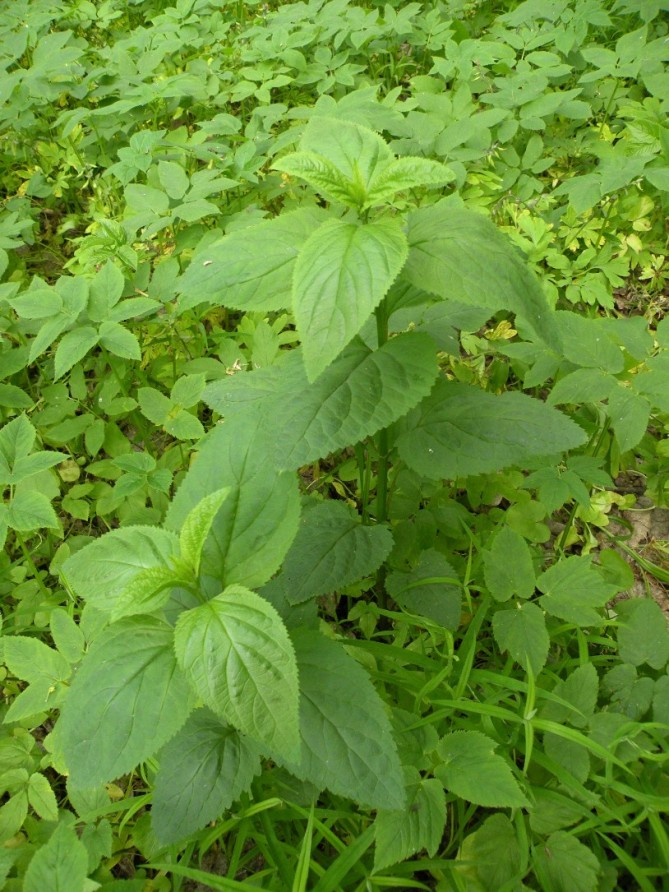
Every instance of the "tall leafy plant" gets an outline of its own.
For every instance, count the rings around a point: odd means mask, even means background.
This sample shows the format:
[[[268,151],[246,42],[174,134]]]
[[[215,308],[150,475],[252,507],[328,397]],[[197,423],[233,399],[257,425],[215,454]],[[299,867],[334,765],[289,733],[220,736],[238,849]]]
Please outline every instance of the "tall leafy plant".
[[[385,567],[394,546],[391,503],[393,469],[401,465],[425,483],[494,471],[579,446],[586,438],[580,427],[554,408],[520,393],[495,394],[451,379],[440,371],[439,348],[444,329],[472,312],[481,322],[499,311],[512,312],[526,337],[560,351],[559,329],[540,288],[523,261],[490,221],[449,198],[411,210],[416,195],[453,179],[446,166],[421,158],[395,157],[378,133],[345,121],[315,116],[307,126],[297,151],[278,160],[274,168],[306,183],[301,206],[250,228],[236,231],[199,251],[179,283],[182,311],[203,303],[245,311],[291,310],[302,345],[273,366],[209,384],[203,398],[225,420],[207,435],[168,512],[164,527],[126,527],[106,534],[65,560],[62,573],[71,590],[105,618],[72,682],[55,733],[55,746],[69,771],[72,790],[102,785],[155,756],[159,762],[151,815],[160,841],[178,841],[220,815],[251,783],[265,757],[302,780],[388,814],[385,831],[422,796],[443,813],[443,787],[483,805],[520,806],[527,801],[508,763],[494,752],[495,741],[478,732],[445,736],[435,748],[435,778],[422,787],[414,771],[404,771],[387,710],[366,670],[341,643],[319,632],[314,599],[376,574],[376,595],[385,599]],[[366,485],[361,515],[345,504],[300,497],[297,470],[348,447],[354,447]],[[395,572],[386,585],[394,599],[454,630],[460,621],[460,587],[449,585],[438,604]],[[404,330],[402,309],[418,304],[431,308],[419,330]],[[427,553],[424,577],[445,576],[443,556]],[[474,761],[491,787],[483,798],[471,778]]]

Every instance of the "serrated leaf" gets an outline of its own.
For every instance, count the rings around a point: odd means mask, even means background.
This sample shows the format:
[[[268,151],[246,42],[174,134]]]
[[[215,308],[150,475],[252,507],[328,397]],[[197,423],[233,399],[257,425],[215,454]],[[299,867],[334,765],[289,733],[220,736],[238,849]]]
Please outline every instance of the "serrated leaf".
[[[298,662],[300,687],[300,731],[302,739],[302,756],[299,763],[289,763],[285,766],[299,778],[372,808],[399,809],[404,808],[405,796],[402,772],[386,711],[365,670],[345,652],[342,646],[318,633],[302,629],[292,634]]]
[[[45,681],[50,685],[54,685],[69,678],[71,671],[70,665],[60,653],[36,638],[26,636],[14,635],[3,638],[3,660],[14,676],[30,683]]]
[[[439,162],[423,158],[404,156],[392,161],[374,175],[370,183],[365,206],[370,207],[380,204],[389,200],[398,192],[405,191],[423,186],[445,185],[455,179],[455,174],[447,167]]]
[[[662,669],[669,659],[669,632],[664,614],[659,606],[651,599],[635,598],[625,601],[621,601],[617,606],[620,616],[620,624],[618,628],[618,646],[620,659],[634,666],[640,666],[644,663],[657,670]]]
[[[178,538],[174,533],[154,527],[142,526],[130,526],[109,532],[69,557],[63,564],[62,573],[68,584],[78,597],[85,599],[99,609],[111,614],[115,608],[117,600],[143,570],[156,567],[168,568],[171,560],[178,556]]]
[[[374,572],[386,558],[392,547],[393,542],[391,532],[382,526],[363,526],[357,514],[341,502],[330,501],[319,504],[303,514],[300,527],[282,566],[281,580],[290,604],[298,604],[315,597],[331,593]]]
[[[25,532],[36,530],[42,527],[53,528],[58,526],[58,519],[46,495],[34,490],[21,490],[16,493],[9,503],[7,513],[7,522],[10,527],[18,531]]]
[[[525,539],[507,525],[503,525],[494,536],[491,545],[484,557],[484,576],[487,587],[495,600],[505,602],[515,595],[525,599],[532,596],[535,586],[535,576],[531,553]]]
[[[293,648],[286,629],[278,613],[266,600],[242,586],[232,585],[219,595],[200,606],[183,612],[179,617],[175,629],[175,649],[179,663],[197,694],[211,710],[220,715],[234,727],[256,740],[273,755],[289,760],[297,759],[299,753],[297,668]]]
[[[400,455],[409,467],[430,479],[453,479],[463,476],[490,472],[523,462],[537,455],[546,455],[571,449],[583,443],[587,437],[581,428],[561,413],[539,401],[518,392],[507,392],[500,395],[490,393],[469,385],[440,380],[426,399],[409,415],[397,442]]]
[[[40,329],[37,335],[30,343],[29,362],[32,363],[54,343],[54,342],[71,323],[71,319],[64,314],[48,320]]]
[[[29,455],[33,448],[36,437],[36,430],[26,416],[22,414],[6,424],[0,430],[0,454],[8,467],[12,465],[18,460]]]
[[[542,608],[552,615],[580,626],[599,625],[603,622],[600,610],[617,592],[617,586],[607,583],[602,575],[592,567],[592,558],[588,556],[572,556],[556,563],[538,577],[537,588],[545,594],[538,600]]]
[[[179,410],[176,415],[165,420],[164,427],[167,432],[179,440],[198,439],[202,437],[205,433],[204,428],[198,418],[193,414],[186,410]]]
[[[95,322],[101,322],[108,318],[110,311],[119,301],[123,293],[125,283],[123,275],[110,259],[98,272],[90,283],[87,312],[91,320]]]
[[[78,662],[83,654],[85,646],[85,639],[80,627],[64,608],[58,607],[51,612],[49,626],[52,638],[59,653],[71,664]]]
[[[407,787],[407,807],[401,811],[379,810],[375,822],[375,841],[374,872],[378,871],[405,860],[425,848],[429,857],[434,857],[443,836],[446,819],[446,803],[442,785],[435,779],[426,779],[422,780],[418,778]]]
[[[560,339],[554,317],[539,283],[522,256],[492,222],[480,214],[469,210],[455,208],[447,201],[415,210],[409,217],[409,255],[402,275],[410,282],[420,288],[445,298],[490,309],[491,315],[501,309],[510,310],[529,323],[543,341],[559,350]]]
[[[434,549],[422,550],[417,566],[409,571],[394,571],[387,577],[386,586],[389,595],[403,607],[412,613],[427,617],[447,629],[455,630],[460,624],[462,592],[455,571],[443,555]]]
[[[177,665],[173,647],[173,628],[159,619],[144,616],[125,619],[108,627],[104,635],[95,639],[72,681],[58,724],[62,751],[74,785],[80,787],[93,787],[121,776],[158,751],[183,725],[194,704],[194,698],[187,680]]]
[[[493,617],[493,633],[501,650],[508,652],[517,663],[536,676],[545,665],[549,651],[550,641],[543,613],[534,603],[524,603],[511,610],[498,610]]]
[[[184,573],[180,575],[178,571],[178,562],[175,567],[157,566],[144,568],[134,575],[126,588],[121,591],[115,601],[111,614],[112,620],[117,620],[125,616],[130,616],[138,614],[150,614],[160,609],[169,601],[172,589],[180,584],[190,583],[192,577]]]
[[[596,670],[592,663],[586,663],[570,673],[567,678],[558,682],[553,689],[552,694],[562,702],[551,699],[546,700],[540,712],[541,717],[563,725],[568,723],[578,728],[586,727],[597,706],[599,686],[599,678]]]
[[[247,789],[260,769],[260,760],[257,747],[207,709],[198,709],[189,718],[184,726],[160,753],[160,767],[156,776],[151,815],[154,831],[163,845],[177,842],[219,817]]]
[[[300,356],[292,355],[283,365],[236,376],[210,384],[205,393],[206,403],[226,417],[245,411],[255,403],[272,434],[265,434],[279,468],[297,469],[344,446],[360,441],[397,420],[429,393],[437,374],[437,367],[434,343],[426,334],[406,333],[393,338],[378,350],[372,351],[357,337],[313,384],[308,383]]]
[[[61,377],[86,355],[98,342],[99,338],[97,330],[91,326],[81,326],[64,335],[55,352],[54,379],[56,380]]]
[[[496,808],[507,807],[527,807],[529,803],[518,785],[506,760],[494,752],[496,746],[495,742],[484,734],[477,731],[456,731],[442,738],[437,748],[437,753],[444,763],[436,767],[435,774],[449,791],[469,802],[483,806]]]
[[[13,466],[11,475],[7,482],[11,484],[16,484],[28,478],[52,467],[68,459],[69,455],[63,453],[52,451],[35,452],[30,455],[21,457],[16,460]]]
[[[214,520],[223,503],[230,493],[230,487],[217,490],[206,496],[192,508],[186,517],[179,535],[179,543],[182,560],[190,564],[194,574],[198,575],[202,549]]]
[[[201,573],[219,580],[222,586],[235,582],[253,589],[263,585],[278,569],[297,531],[300,509],[298,487],[295,475],[275,471],[268,461],[266,443],[262,436],[261,419],[252,411],[230,419],[211,432],[183,481],[167,513],[166,527],[179,531],[190,510],[206,496],[222,488],[230,487],[230,493],[217,514],[202,553]]]
[[[178,379],[173,386],[170,393],[170,398],[173,403],[184,408],[190,408],[196,405],[200,400],[206,384],[206,378],[204,374],[195,374],[191,375],[186,375]]]
[[[326,369],[360,330],[397,276],[407,257],[406,239],[399,221],[389,220],[364,224],[355,224],[333,219],[321,225],[306,242],[296,261],[293,279],[292,306],[303,349],[307,378],[312,382]]]
[[[88,871],[88,857],[86,849],[73,827],[66,824],[59,824],[47,842],[36,850],[26,870],[23,885],[24,892],[43,892],[47,889],[51,892],[84,892]]]
[[[48,780],[43,774],[36,772],[31,775],[29,781],[27,791],[29,804],[40,818],[46,821],[57,821],[58,817],[58,804],[54,793]]]
[[[0,383],[0,406],[8,408],[29,409],[34,405],[34,400],[21,388],[12,384]]]
[[[235,309],[251,311],[279,310],[290,307],[293,271],[297,255],[308,238],[327,216],[319,209],[303,208],[253,226],[235,231],[196,256],[177,284],[180,293],[179,308],[182,312],[201,303],[217,304]]]
[[[357,207],[360,203],[353,191],[349,182],[333,163],[321,155],[314,152],[300,151],[284,156],[272,165],[273,169],[301,178],[327,199],[341,202],[350,207]]]
[[[118,322],[114,321],[105,321],[100,325],[99,332],[99,344],[116,356],[123,358],[139,361],[142,357],[141,351],[138,340],[134,334]]]
[[[466,837],[458,855],[458,860],[472,865],[473,869],[485,892],[494,892],[505,887],[520,890],[520,885],[513,887],[508,886],[515,880],[519,884],[519,878],[522,874],[522,862],[520,848],[514,826],[507,816],[497,813],[487,818],[475,832]]]
[[[170,399],[155,388],[147,387],[140,387],[137,392],[137,397],[141,411],[151,423],[163,426],[168,418],[174,407]]]
[[[173,199],[178,200],[182,198],[189,189],[190,183],[189,177],[181,165],[175,162],[162,160],[158,162],[158,175],[161,185],[168,196]]]
[[[563,831],[557,831],[534,849],[533,858],[537,875],[545,878],[555,892],[595,892],[598,886],[598,876],[600,872],[600,864],[595,854],[571,834]]]

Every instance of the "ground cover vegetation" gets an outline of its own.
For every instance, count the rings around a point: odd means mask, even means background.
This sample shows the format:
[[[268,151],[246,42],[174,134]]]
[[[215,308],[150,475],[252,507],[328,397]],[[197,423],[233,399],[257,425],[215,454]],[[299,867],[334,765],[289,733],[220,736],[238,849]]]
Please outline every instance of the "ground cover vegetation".
[[[664,0],[441,0],[435,3],[328,0],[292,3],[197,0],[17,0],[0,6],[0,477],[2,720],[0,727],[0,888],[30,892],[116,892],[254,888],[322,892],[394,889],[577,892],[668,889],[669,632],[664,614],[668,543],[659,538],[642,551],[631,537],[634,513],[665,509],[669,500],[669,334],[666,249],[669,178],[669,28]]]

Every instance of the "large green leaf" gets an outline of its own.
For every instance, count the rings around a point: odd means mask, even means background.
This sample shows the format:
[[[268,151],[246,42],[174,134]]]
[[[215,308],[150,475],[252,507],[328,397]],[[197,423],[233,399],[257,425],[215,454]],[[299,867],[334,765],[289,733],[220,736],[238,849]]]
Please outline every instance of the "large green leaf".
[[[88,870],[88,853],[73,827],[64,823],[57,826],[50,838],[45,844],[37,848],[26,870],[22,888],[26,892],[84,892]]]
[[[264,598],[238,585],[233,585],[201,606],[182,612],[175,627],[175,649],[178,661],[198,695],[210,709],[220,715],[234,727],[254,738],[273,755],[289,760],[299,759],[298,702],[298,679],[294,651],[286,629],[278,613]]]
[[[302,151],[288,154],[271,165],[275,169],[304,180],[327,199],[341,202],[350,207],[357,207],[359,203],[354,184],[349,181],[335,165],[321,154],[307,151]]]
[[[618,592],[618,586],[607,582],[603,576],[592,565],[592,558],[588,556],[572,556],[556,563],[538,577],[537,588],[544,593],[539,602],[542,608],[554,616],[581,626],[601,625],[602,621],[601,609]]]
[[[505,814],[497,813],[487,818],[476,831],[465,838],[459,853],[459,860],[467,863],[475,873],[481,885],[477,887],[485,892],[496,892],[503,888],[518,892],[522,887],[519,879],[522,875],[522,857],[514,825]],[[510,885],[515,879],[516,885]]]
[[[430,186],[443,185],[455,179],[455,174],[447,167],[439,162],[419,157],[404,156],[392,161],[387,165],[376,171],[369,185],[366,206],[370,207],[388,201],[397,193],[424,186]]]
[[[440,380],[426,399],[408,416],[404,430],[398,439],[399,453],[408,466],[429,479],[454,479],[461,476],[491,472],[525,461],[537,455],[548,455],[573,448],[583,443],[586,438],[580,427],[558,411],[531,397],[515,392],[496,395],[468,385]]]
[[[437,365],[434,343],[428,335],[409,332],[393,338],[378,350],[372,351],[359,339],[355,339],[312,385],[308,383],[300,355],[293,355],[281,366],[238,375],[212,383],[205,392],[205,402],[226,417],[249,411],[254,405],[265,420],[267,432],[262,435],[278,466],[289,469],[296,469],[346,446],[360,441],[399,419],[430,392],[437,373]]]
[[[379,810],[374,826],[376,841],[374,863],[374,870],[377,871],[406,859],[417,852],[426,849],[429,856],[434,857],[443,836],[446,819],[446,805],[443,787],[438,780],[431,778],[421,780],[417,771],[412,771],[410,782],[407,786],[408,800],[406,808],[400,811]]]
[[[161,748],[183,725],[193,705],[193,697],[188,682],[177,665],[173,645],[173,630],[167,623],[152,617],[132,617],[111,625],[102,636],[96,638],[72,682],[58,725],[60,740],[72,781],[76,787],[92,787],[114,779],[130,771]]]
[[[130,526],[108,532],[68,558],[63,564],[62,573],[68,584],[77,596],[91,602],[96,608],[112,613],[120,597],[144,571],[151,569],[167,569],[172,559],[179,555],[178,537],[171,532],[148,526]]]
[[[384,526],[363,526],[357,514],[342,502],[331,501],[322,503],[303,513],[300,529],[287,555],[282,568],[281,583],[291,604],[298,604],[311,598],[333,592],[374,572],[386,558],[393,545],[392,535]]]
[[[266,435],[261,425],[262,413],[250,411],[229,419],[210,434],[183,481],[167,513],[166,526],[179,531],[192,508],[212,493],[227,487],[230,491],[214,519],[202,553],[201,573],[218,580],[220,588],[235,582],[255,589],[265,583],[279,567],[297,531],[300,508],[296,475],[276,471],[268,460]]]
[[[216,304],[236,309],[251,311],[279,310],[290,306],[293,269],[297,255],[308,238],[326,217],[324,212],[316,208],[304,208],[241,230],[236,230],[197,255],[177,284],[181,295],[178,306],[182,311],[201,303]]]
[[[535,576],[531,553],[524,538],[509,526],[504,524],[494,535],[490,548],[484,556],[484,578],[489,591],[497,601],[507,601],[515,595],[521,598],[528,598],[533,594],[535,587]]]
[[[256,747],[207,709],[197,709],[188,719],[185,725],[160,753],[160,767],[156,776],[152,810],[152,823],[157,836],[163,844],[179,841],[219,817],[249,787],[254,776],[260,769],[260,758]]]
[[[595,854],[571,834],[563,831],[557,831],[535,848],[533,854],[534,869],[540,880],[543,888],[549,888],[555,892],[594,892],[598,887],[598,876],[600,872],[600,864]]]
[[[409,254],[403,274],[413,285],[442,297],[489,308],[492,314],[501,309],[511,310],[530,325],[542,340],[559,350],[560,340],[553,314],[538,281],[518,251],[491,221],[480,214],[469,210],[455,208],[446,201],[413,211],[409,218]]]
[[[364,224],[349,223],[334,218],[320,226],[306,242],[295,263],[292,306],[303,347],[307,378],[313,382],[332,362],[360,330],[397,276],[407,257],[407,243],[399,220],[387,220]]]
[[[493,633],[500,648],[508,653],[527,671],[537,675],[546,663],[550,642],[543,611],[533,603],[518,604],[515,609],[497,611],[493,618]]]
[[[289,763],[285,766],[299,778],[372,808],[403,809],[405,797],[402,772],[386,711],[366,672],[340,645],[316,632],[300,630],[293,634],[299,669],[300,689],[300,730],[302,738],[302,756],[299,763]]]
[[[617,606],[620,616],[620,624],[618,630],[618,643],[620,659],[636,667],[646,663],[654,669],[659,670],[663,668],[669,658],[669,632],[663,612],[656,602],[651,599],[634,599],[623,601]]]
[[[409,611],[431,619],[445,628],[453,630],[457,629],[460,622],[462,593],[455,571],[442,553],[434,549],[427,549],[421,552],[417,566],[408,571],[394,571],[388,576],[386,584],[389,595],[403,607]]]
[[[469,802],[488,807],[498,808],[505,807],[527,807],[529,803],[518,785],[506,760],[494,752],[496,745],[492,739],[477,731],[456,731],[445,736],[439,743],[437,751],[444,763],[435,768],[435,774],[444,784],[447,790]]]

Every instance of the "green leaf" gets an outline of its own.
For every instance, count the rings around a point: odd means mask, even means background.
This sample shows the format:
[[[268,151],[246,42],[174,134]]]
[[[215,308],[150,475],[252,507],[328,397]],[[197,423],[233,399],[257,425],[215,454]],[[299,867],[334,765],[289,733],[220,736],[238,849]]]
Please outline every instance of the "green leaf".
[[[374,572],[386,558],[393,546],[392,534],[382,526],[363,526],[357,514],[341,502],[329,501],[315,506],[303,514],[300,527],[282,567],[281,581],[291,604],[298,604],[312,598],[334,592]]]
[[[168,511],[166,522],[168,528],[180,530],[190,510],[206,496],[228,486],[231,492],[217,513],[202,553],[201,572],[220,581],[222,586],[235,583],[252,588],[260,587],[275,573],[289,548],[297,531],[300,509],[298,486],[295,475],[275,471],[268,461],[266,443],[261,431],[260,419],[255,412],[248,412],[229,420],[211,432],[183,481]]]
[[[183,725],[193,706],[193,697],[188,682],[177,665],[173,647],[173,628],[166,623],[153,617],[131,617],[109,626],[103,635],[96,638],[73,679],[58,725],[61,746],[74,786],[91,787],[113,780],[135,768],[137,764],[155,754]]]
[[[28,798],[29,804],[40,818],[46,821],[58,821],[58,804],[54,793],[46,777],[42,774],[36,772],[31,775],[28,786]]]
[[[198,574],[202,550],[215,518],[223,503],[230,493],[230,488],[222,488],[204,497],[187,515],[179,535],[179,540],[181,559],[189,564],[195,576]]]
[[[654,669],[659,670],[663,668],[669,659],[669,632],[663,612],[655,601],[643,598],[636,598],[620,602],[616,605],[620,616],[620,624],[618,628],[618,646],[620,659],[634,666],[640,666],[645,663]]]
[[[598,876],[600,872],[600,864],[594,853],[572,835],[563,831],[557,831],[534,849],[533,858],[535,871],[541,880],[542,886],[550,888],[555,892],[594,892],[598,887]]]
[[[599,687],[599,678],[596,670],[592,663],[586,663],[569,674],[566,679],[559,681],[552,690],[552,694],[562,702],[548,698],[540,712],[542,718],[564,725],[568,723],[578,728],[586,727],[597,706]]]
[[[548,405],[573,404],[587,402],[598,402],[608,398],[609,394],[618,386],[615,377],[600,369],[582,368],[567,374],[556,383],[547,399]]]
[[[23,885],[24,892],[63,892],[85,892],[85,885],[88,872],[88,857],[86,849],[73,827],[66,824],[60,824],[56,828],[47,843],[37,848],[26,870]]]
[[[210,709],[220,715],[234,727],[258,741],[274,755],[289,760],[297,759],[300,749],[298,725],[298,683],[295,656],[287,631],[278,613],[265,599],[241,586],[232,585],[219,595],[200,606],[183,612],[178,619],[175,630],[175,649],[179,663],[198,695]]]
[[[178,573],[178,562],[175,562],[175,567],[158,566],[141,569],[118,595],[115,600],[111,612],[111,617],[114,621],[126,616],[153,613],[163,607],[170,599],[172,589],[181,584],[189,584],[192,579],[191,573]]]
[[[198,709],[189,718],[184,726],[160,753],[160,767],[156,776],[151,815],[154,830],[161,843],[170,844],[181,840],[204,827],[228,809],[239,796],[249,788],[253,778],[260,771],[260,760],[257,748],[207,709]]]
[[[61,654],[38,639],[25,636],[14,635],[3,638],[3,660],[14,676],[30,683],[44,681],[51,685],[55,685],[60,681],[65,681],[70,677],[71,671],[69,663]]]
[[[404,808],[405,796],[402,772],[386,711],[365,670],[347,654],[341,645],[315,632],[302,629],[293,633],[299,671],[300,693],[300,731],[302,739],[302,756],[299,763],[290,763],[285,766],[299,778],[372,808],[395,810]]]
[[[61,377],[86,355],[98,342],[99,338],[97,330],[90,326],[81,326],[64,335],[57,348],[55,355],[54,378],[56,380]]]
[[[609,393],[608,412],[613,430],[621,453],[626,452],[638,445],[647,431],[651,413],[651,405],[647,399],[622,387],[617,387]]]
[[[486,473],[524,462],[537,455],[546,455],[571,449],[583,443],[586,438],[581,428],[561,413],[539,401],[518,392],[508,392],[498,395],[464,384],[440,380],[426,399],[409,415],[397,442],[400,455],[409,467],[430,479],[452,479],[473,474]]]
[[[28,532],[44,527],[51,528],[58,527],[58,519],[46,495],[34,490],[22,490],[15,493],[8,506],[7,522],[11,528],[23,532]]]
[[[87,311],[91,320],[95,322],[102,322],[107,319],[111,310],[118,302],[122,296],[125,284],[123,275],[110,259],[98,272],[90,282],[89,297]]]
[[[70,664],[77,663],[83,654],[85,647],[85,639],[81,628],[64,608],[58,607],[51,611],[49,623],[50,634],[58,651]]]
[[[398,192],[413,189],[424,186],[433,186],[447,184],[455,179],[455,174],[447,167],[439,162],[433,161],[425,158],[404,156],[391,162],[381,170],[374,175],[370,183],[365,206],[370,207],[389,201]]]
[[[520,885],[510,886],[514,881],[519,884],[522,873],[522,861],[520,848],[514,827],[508,816],[498,813],[487,818],[475,832],[466,837],[458,855],[458,860],[470,864],[485,892],[496,892],[503,888],[521,889]]]
[[[446,201],[414,211],[409,217],[409,256],[402,275],[417,287],[442,297],[490,309],[491,315],[501,309],[510,310],[529,324],[543,341],[559,350],[560,340],[554,317],[539,283],[522,256],[490,220],[473,211],[455,208]]]
[[[168,418],[174,407],[170,399],[155,388],[147,387],[140,387],[137,392],[137,398],[142,412],[148,420],[157,425],[164,425]]]
[[[119,323],[114,321],[105,321],[100,325],[99,332],[99,344],[116,356],[137,361],[140,361],[142,357],[140,346],[136,336]]]
[[[387,577],[386,586],[389,595],[403,607],[412,613],[427,617],[447,629],[455,630],[460,624],[462,592],[455,571],[443,555],[434,549],[428,549],[421,552],[417,566],[408,572],[394,571]]]
[[[194,406],[201,400],[206,382],[206,378],[204,374],[193,374],[184,376],[178,379],[173,386],[170,393],[170,400],[176,405],[186,408],[190,408]]]
[[[455,731],[442,738],[437,748],[437,753],[444,763],[435,769],[435,774],[449,791],[469,802],[491,808],[514,807],[527,807],[529,803],[518,785],[506,760],[494,753],[496,745],[492,739],[477,731]]]
[[[275,367],[234,376],[211,384],[205,392],[205,402],[225,417],[247,410],[255,402],[266,422],[268,433],[264,434],[279,467],[294,470],[341,448],[364,439],[397,420],[429,393],[438,372],[434,343],[429,336],[412,332],[394,337],[378,350],[372,351],[357,337],[313,384],[308,383],[300,355],[291,355],[280,369]]]
[[[531,597],[535,588],[535,575],[530,550],[524,538],[508,526],[504,524],[492,538],[492,543],[484,558],[484,576],[486,585],[495,600],[505,602],[515,595],[524,599]]]
[[[34,400],[21,388],[12,384],[0,383],[0,407],[9,408],[30,409],[34,404]]]
[[[492,627],[495,639],[502,651],[506,651],[527,671],[536,676],[546,664],[550,644],[550,640],[542,610],[533,603],[519,603],[515,609],[499,610],[494,614]]]
[[[590,319],[572,311],[558,311],[554,316],[562,338],[563,354],[567,359],[579,366],[602,370],[614,374],[624,369],[624,357],[622,351],[609,332],[604,319]]]
[[[40,473],[68,459],[70,456],[64,453],[43,451],[19,458],[15,461],[12,472],[7,482],[11,484],[16,484],[32,476]]]
[[[109,532],[69,557],[62,565],[62,573],[67,583],[77,596],[86,600],[99,609],[109,613],[114,610],[118,599],[126,589],[130,588],[136,577],[147,568],[169,568],[171,560],[178,557],[178,538],[174,533],[154,527],[144,526],[130,526]]]
[[[19,459],[28,456],[32,450],[36,439],[36,430],[25,415],[20,415],[0,428],[0,453],[9,467]]]
[[[197,417],[186,410],[179,410],[176,415],[167,419],[164,423],[164,427],[167,432],[179,440],[198,439],[202,437],[205,432],[201,423]]]
[[[231,308],[250,311],[263,311],[284,309],[290,306],[293,271],[296,257],[307,239],[326,217],[321,209],[303,208],[262,223],[233,232],[197,255],[176,285],[181,294],[178,305],[181,312],[202,303],[217,304]]]
[[[27,793],[23,790],[18,793],[10,797],[0,808],[0,843],[5,843],[19,832],[26,818],[28,811],[28,802]],[[24,888],[26,888],[25,884],[26,880],[24,878]],[[64,886],[62,891],[65,892]],[[33,892],[37,892],[36,888]]]
[[[406,239],[399,221],[391,220],[358,225],[333,219],[320,226],[306,242],[295,263],[292,305],[298,332],[302,341],[307,378],[312,382],[326,369],[360,330],[397,276],[407,257]]]
[[[538,577],[537,588],[545,594],[538,600],[542,608],[552,615],[580,626],[602,625],[601,609],[617,592],[617,586],[607,583],[602,575],[592,567],[592,558],[588,556],[572,556],[556,563]]]
[[[274,163],[272,168],[304,180],[327,199],[341,202],[349,207],[358,207],[360,203],[351,184],[332,162],[316,152],[300,151],[285,156]]]
[[[379,810],[375,822],[375,841],[374,872],[405,860],[425,848],[430,858],[434,856],[442,840],[446,818],[446,806],[443,788],[437,779],[421,779],[416,771],[415,778],[407,787],[407,807],[400,811]]]
[[[189,177],[180,164],[173,162],[162,160],[158,162],[158,177],[164,190],[170,198],[177,200],[181,199],[189,189],[190,183]]]

